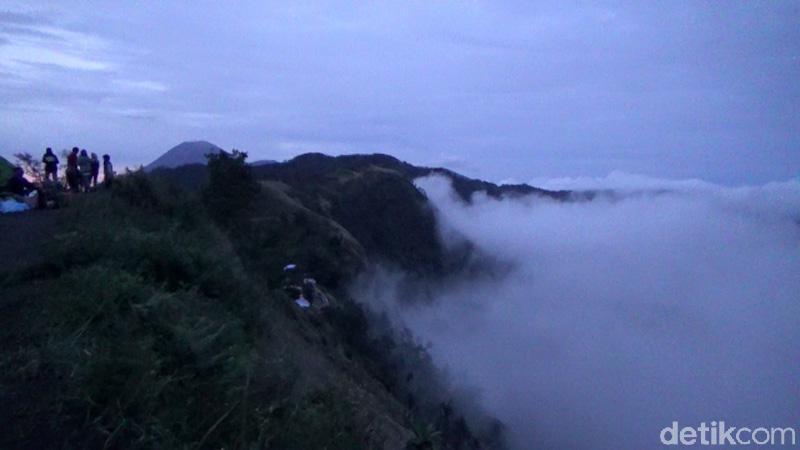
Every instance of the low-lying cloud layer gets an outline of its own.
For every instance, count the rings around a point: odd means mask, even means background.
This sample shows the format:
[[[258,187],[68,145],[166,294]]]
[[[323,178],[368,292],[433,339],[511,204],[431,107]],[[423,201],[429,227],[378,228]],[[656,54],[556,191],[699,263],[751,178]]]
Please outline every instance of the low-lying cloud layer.
[[[401,304],[389,288],[373,293],[372,305],[379,304],[430,346],[435,362],[447,368],[455,382],[480,388],[482,406],[506,423],[513,448],[654,448],[660,445],[659,431],[675,421],[688,426],[719,419],[736,426],[797,426],[800,422],[800,327],[800,183],[795,181],[748,188],[724,188],[702,183],[641,183],[644,188],[664,187],[671,191],[614,200],[601,198],[591,202],[561,203],[535,198],[501,201],[477,195],[470,206],[459,201],[444,178],[428,178],[417,181],[437,208],[445,240],[453,233],[466,236],[487,252],[514,264],[515,269],[500,280],[462,280],[441,290],[434,304]]]

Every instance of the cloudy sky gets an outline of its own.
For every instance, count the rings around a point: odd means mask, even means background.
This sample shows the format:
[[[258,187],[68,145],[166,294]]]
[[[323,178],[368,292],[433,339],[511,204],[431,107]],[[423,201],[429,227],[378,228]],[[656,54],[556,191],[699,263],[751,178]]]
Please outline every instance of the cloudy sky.
[[[303,152],[348,153],[384,152],[418,164],[445,165],[475,177],[522,181],[555,177],[597,177],[616,171],[668,178],[700,178],[724,184],[750,184],[796,177],[800,169],[800,1],[518,2],[481,1],[323,2],[158,2],[1,1],[0,6],[0,154],[77,146],[114,155],[118,165],[145,164],[180,141],[201,139],[248,151],[254,159],[286,159]]]

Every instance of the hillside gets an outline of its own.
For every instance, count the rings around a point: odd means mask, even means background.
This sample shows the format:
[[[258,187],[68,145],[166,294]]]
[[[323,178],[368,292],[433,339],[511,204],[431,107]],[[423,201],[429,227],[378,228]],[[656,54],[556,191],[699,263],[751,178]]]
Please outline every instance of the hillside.
[[[445,377],[431,363],[426,351],[406,335],[392,332],[349,297],[346,287],[355,276],[380,260],[406,267],[422,268],[421,277],[459,270],[458,259],[438,246],[434,218],[424,196],[401,171],[371,165],[304,176],[294,170],[295,179],[259,173],[235,153],[217,155],[208,166],[191,166],[150,176],[140,172],[121,177],[111,191],[76,197],[57,217],[61,223],[36,245],[14,251],[39,253],[1,271],[3,325],[0,340],[5,355],[0,366],[0,418],[10,431],[1,438],[3,448],[176,448],[381,449],[426,448],[459,449],[502,448],[502,425],[472,410],[469,424],[452,403]],[[332,304],[328,309],[303,311],[294,305],[284,288],[284,264],[295,263],[316,280]],[[180,174],[200,167],[205,171],[198,189],[179,188]]]
[[[561,201],[588,198],[594,194],[588,192],[550,191],[526,185],[501,185],[469,178],[447,169],[414,166],[388,155],[348,155],[335,157],[310,152],[283,163],[252,167],[252,177],[261,182],[281,186],[281,191],[315,214],[340,224],[362,245],[373,262],[389,263],[411,273],[442,276],[459,271],[486,268],[487,255],[476,255],[474,246],[468,242],[450,252],[443,251],[436,233],[435,218],[424,194],[413,183],[415,178],[433,174],[443,175],[451,179],[455,190],[465,202],[470,202],[473,194],[480,191],[492,197],[533,195]],[[156,171],[155,175],[180,188],[197,191],[208,181],[205,167],[195,165]]]
[[[207,141],[192,141],[179,144],[169,150],[152,162],[144,167],[146,171],[150,171],[161,168],[172,168],[194,164],[206,164],[206,154],[215,154],[223,150],[221,148]]]

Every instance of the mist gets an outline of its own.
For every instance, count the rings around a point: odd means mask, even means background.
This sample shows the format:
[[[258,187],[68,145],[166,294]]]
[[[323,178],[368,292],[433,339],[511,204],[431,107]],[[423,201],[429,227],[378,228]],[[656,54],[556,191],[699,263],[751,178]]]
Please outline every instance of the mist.
[[[792,181],[749,187],[729,188],[698,181],[655,180],[616,173],[607,180],[555,180],[552,185],[620,188],[622,195],[585,202],[558,202],[536,197],[497,200],[478,193],[469,205],[458,198],[445,178],[433,177],[417,180],[435,208],[443,241],[449,244],[466,237],[483,252],[509,264],[513,268],[502,276],[450,281],[435,293],[433,302],[403,300],[391,283],[403,274],[388,274],[367,286],[381,287],[361,294],[373,309],[381,310],[428,345],[435,363],[446,370],[455,386],[475,387],[480,396],[471,399],[505,424],[511,448],[641,449],[660,446],[659,431],[674,421],[690,426],[722,420],[733,426],[797,427],[800,423],[800,327],[800,182]]]

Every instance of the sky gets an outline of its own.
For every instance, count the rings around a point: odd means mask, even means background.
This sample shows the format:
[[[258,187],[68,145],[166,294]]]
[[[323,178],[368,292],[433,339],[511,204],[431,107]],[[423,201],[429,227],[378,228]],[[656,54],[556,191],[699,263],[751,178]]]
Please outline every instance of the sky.
[[[21,150],[37,154],[48,145],[58,150],[75,146],[113,155],[117,165],[144,165],[181,141],[205,139],[225,148],[248,151],[252,159],[284,160],[305,152],[342,153],[388,153],[415,164],[445,166],[468,175],[496,181],[523,181],[568,177],[601,177],[617,172],[664,178],[696,178],[729,185],[754,184],[791,179],[800,175],[800,1],[531,2],[527,1],[241,2],[104,2],[1,0],[0,5],[0,154],[8,156]]]

